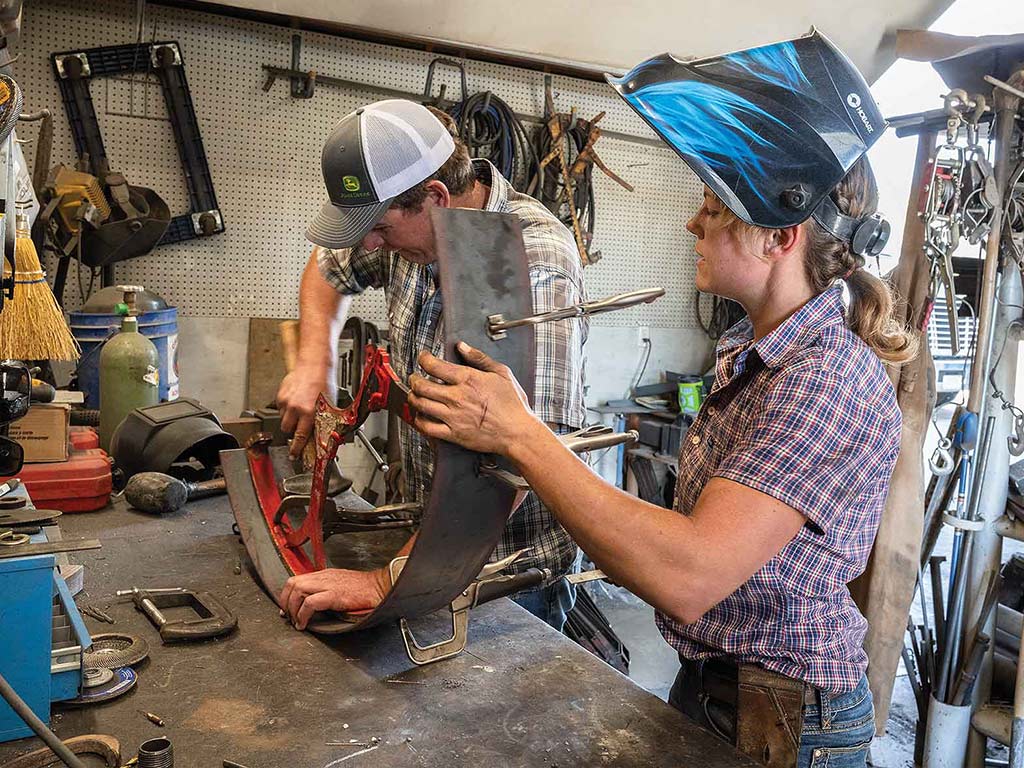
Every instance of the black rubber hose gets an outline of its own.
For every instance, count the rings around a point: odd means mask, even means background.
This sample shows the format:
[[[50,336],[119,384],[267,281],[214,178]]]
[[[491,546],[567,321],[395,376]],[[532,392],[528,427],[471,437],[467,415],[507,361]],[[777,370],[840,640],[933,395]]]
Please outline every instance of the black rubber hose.
[[[70,768],[86,768],[85,764],[49,729],[18,695],[2,675],[0,675],[0,694],[13,710],[53,752],[62,761]]]
[[[460,136],[473,157],[487,158],[496,166],[501,174],[519,191],[528,191],[530,180],[540,173],[538,160],[528,132],[509,106],[496,95],[490,92],[481,92],[465,98],[451,107],[449,111],[458,126]]]

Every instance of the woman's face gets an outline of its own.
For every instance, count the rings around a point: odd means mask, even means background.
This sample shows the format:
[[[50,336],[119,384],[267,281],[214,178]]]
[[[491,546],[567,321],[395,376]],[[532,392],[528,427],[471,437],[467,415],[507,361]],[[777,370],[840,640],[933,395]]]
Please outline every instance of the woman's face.
[[[703,206],[686,224],[687,230],[698,238],[695,247],[698,256],[695,281],[698,290],[742,301],[752,280],[760,282],[762,277],[761,273],[766,267],[764,260],[757,257],[756,252],[758,233],[745,232],[742,223],[737,224],[717,196],[705,186]]]

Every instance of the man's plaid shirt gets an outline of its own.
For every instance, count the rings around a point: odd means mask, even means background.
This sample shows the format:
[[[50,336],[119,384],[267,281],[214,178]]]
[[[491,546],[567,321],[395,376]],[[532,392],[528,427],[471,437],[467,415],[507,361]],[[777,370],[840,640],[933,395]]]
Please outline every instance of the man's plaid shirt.
[[[387,300],[392,367],[404,381],[415,371],[418,352],[425,349],[440,357],[444,356],[443,308],[433,265],[417,265],[403,259],[395,252],[368,252],[358,247],[337,251],[319,249],[318,263],[322,276],[341,294],[357,294],[368,288],[383,288]],[[586,301],[580,259],[572,235],[539,201],[515,191],[488,160],[473,160],[478,180],[491,187],[485,210],[517,215],[524,223],[523,235],[533,294],[534,311],[540,313]],[[537,352],[534,413],[561,432],[584,426],[583,375],[583,349],[588,327],[585,317],[535,326]],[[497,560],[525,547],[530,550],[509,569],[515,573],[531,567],[549,568],[557,576],[569,571],[577,557],[577,545],[532,492],[510,519],[492,557]],[[407,500],[423,501],[430,490],[435,456],[428,440],[403,421],[401,435],[403,466]]]
[[[879,359],[846,325],[840,288],[832,288],[812,300],[771,333],[754,344],[750,320],[741,321],[724,335],[718,344],[714,387],[684,439],[680,457],[675,508],[688,515],[711,477],[721,477],[758,490],[800,511],[808,520],[796,537],[743,585],[691,625],[682,625],[660,614],[657,623],[668,641],[687,659],[727,657],[738,662],[754,663],[836,694],[854,690],[866,668],[867,658],[862,646],[867,624],[852,601],[847,584],[864,570],[874,540],[900,444],[901,418],[892,385]]]

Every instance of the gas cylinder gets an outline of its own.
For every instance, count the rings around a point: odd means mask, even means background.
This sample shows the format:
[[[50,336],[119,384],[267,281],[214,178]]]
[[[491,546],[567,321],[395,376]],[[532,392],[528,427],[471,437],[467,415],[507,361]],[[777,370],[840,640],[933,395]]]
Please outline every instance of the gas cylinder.
[[[155,405],[159,400],[159,356],[155,345],[139,332],[136,314],[135,295],[143,290],[140,286],[119,286],[124,292],[125,302],[116,308],[117,313],[123,315],[120,331],[105,343],[100,354],[99,371],[101,405],[99,435],[101,448],[109,452],[112,435],[128,413],[137,408]]]

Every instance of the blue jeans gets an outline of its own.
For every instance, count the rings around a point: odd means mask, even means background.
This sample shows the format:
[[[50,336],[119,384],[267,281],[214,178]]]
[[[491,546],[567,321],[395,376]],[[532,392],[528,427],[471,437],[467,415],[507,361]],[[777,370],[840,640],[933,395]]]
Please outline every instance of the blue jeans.
[[[807,766],[815,768],[863,768],[866,764],[867,753],[874,734],[874,714],[872,697],[866,677],[862,677],[857,687],[849,693],[836,695],[820,694],[818,706],[806,705],[804,711],[803,730],[800,742],[799,759],[800,768]]]
[[[572,609],[575,602],[575,586],[564,579],[559,579],[549,586],[525,591],[515,594],[512,598],[515,602],[559,632],[563,629],[568,614]]]
[[[797,768],[865,768],[868,749],[874,734],[874,714],[872,697],[866,677],[862,676],[860,683],[854,690],[844,694],[817,693],[815,704],[804,704]],[[721,689],[704,688],[684,666],[670,692],[669,703],[696,722],[730,743],[735,743],[735,696],[733,691],[732,702],[717,698],[716,693],[721,694]]]

